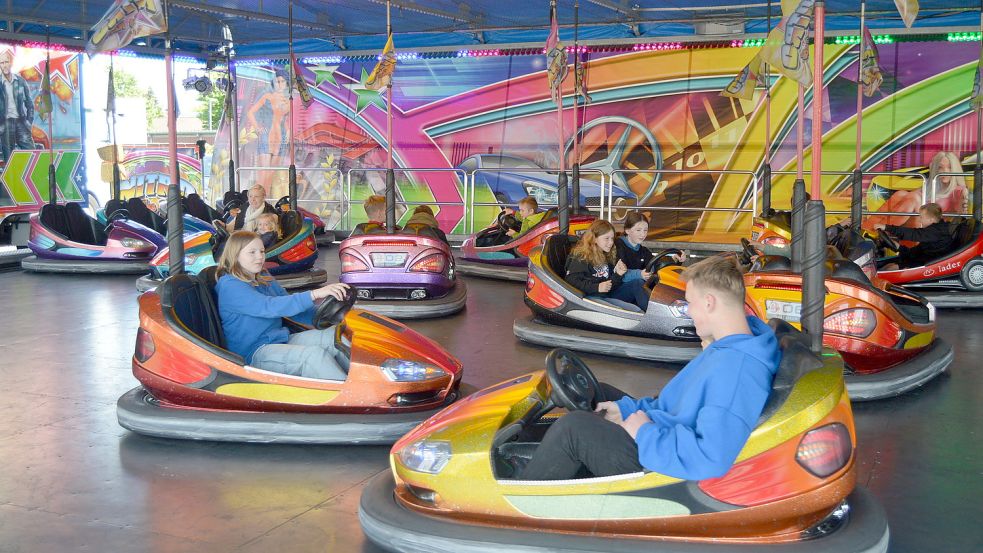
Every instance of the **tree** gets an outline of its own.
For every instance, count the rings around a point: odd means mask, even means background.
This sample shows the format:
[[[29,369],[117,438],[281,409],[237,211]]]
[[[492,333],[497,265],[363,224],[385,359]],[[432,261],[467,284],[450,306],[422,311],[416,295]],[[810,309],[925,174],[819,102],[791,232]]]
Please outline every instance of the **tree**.
[[[201,96],[196,108],[196,115],[201,120],[203,129],[209,130],[213,130],[217,129],[222,118],[225,107],[226,95],[225,90],[215,86],[209,93]]]
[[[144,98],[146,111],[147,124],[148,128],[152,128],[155,122],[164,115],[160,102],[151,88],[141,89],[137,83],[135,76],[121,69],[114,69],[114,88],[116,96],[120,98]]]

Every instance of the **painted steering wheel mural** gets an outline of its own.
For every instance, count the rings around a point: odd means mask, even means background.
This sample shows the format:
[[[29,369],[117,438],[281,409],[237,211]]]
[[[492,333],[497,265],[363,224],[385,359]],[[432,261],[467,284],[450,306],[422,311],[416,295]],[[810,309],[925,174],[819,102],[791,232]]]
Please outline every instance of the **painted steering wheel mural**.
[[[663,167],[663,159],[661,147],[649,129],[639,122],[629,118],[620,116],[605,116],[592,119],[579,130],[581,143],[585,143],[584,139],[594,128],[603,127],[600,131],[606,134],[607,139],[591,141],[596,147],[592,152],[583,156],[581,168],[599,170],[612,178],[615,185],[627,190],[633,190],[628,181],[641,182],[646,192],[638,196],[637,205],[644,205],[656,192]],[[651,170],[655,173],[639,173],[636,179],[626,179],[624,173],[615,173],[616,170]],[[565,144],[564,155],[569,160],[573,146],[573,136]],[[634,131],[640,134],[642,140],[636,143],[630,141]],[[613,137],[614,144],[609,143]],[[641,155],[633,155],[641,151]]]

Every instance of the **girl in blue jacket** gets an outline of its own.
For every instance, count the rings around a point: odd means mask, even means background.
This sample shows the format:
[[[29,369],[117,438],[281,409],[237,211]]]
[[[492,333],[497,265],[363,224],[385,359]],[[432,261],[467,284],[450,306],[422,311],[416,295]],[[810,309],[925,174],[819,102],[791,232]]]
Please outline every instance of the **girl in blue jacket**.
[[[240,354],[251,366],[274,372],[311,378],[334,380],[345,380],[346,374],[335,360],[334,328],[306,331],[291,335],[280,318],[289,317],[308,324],[312,322],[315,302],[330,296],[343,300],[348,289],[346,284],[339,283],[329,284],[314,290],[288,294],[264,269],[265,249],[259,235],[248,231],[236,231],[229,237],[219,262],[217,291],[219,312],[229,351]]]

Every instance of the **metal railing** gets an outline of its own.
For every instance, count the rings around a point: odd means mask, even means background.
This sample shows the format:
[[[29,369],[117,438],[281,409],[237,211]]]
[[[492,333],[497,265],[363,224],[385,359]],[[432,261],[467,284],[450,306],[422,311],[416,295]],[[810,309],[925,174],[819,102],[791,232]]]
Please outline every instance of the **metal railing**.
[[[537,174],[559,174],[561,169],[539,168],[480,168],[467,172],[470,178],[468,197],[472,201],[466,206],[468,218],[467,233],[474,234],[474,216],[476,207],[497,207],[501,205],[497,202],[474,202],[476,179],[478,173],[488,173]],[[598,209],[599,215],[603,218],[605,191],[605,173],[597,169],[580,169],[580,175],[588,174],[598,176],[600,180],[600,205]],[[558,207],[558,204],[540,203],[539,207]],[[567,189],[570,190],[570,184]]]
[[[646,170],[640,169],[620,169],[607,173],[597,169],[581,169],[580,175],[591,175],[590,181],[600,183],[599,206],[586,208],[611,222],[615,220],[615,210],[626,209],[654,212],[663,211],[712,213],[757,214],[760,181],[756,172],[747,170],[673,169]],[[657,178],[667,175],[702,175],[714,175],[716,181],[722,175],[739,175],[749,178],[751,187],[750,207],[698,207],[661,205],[657,206],[615,205],[614,190],[615,176],[653,175]],[[439,206],[458,206],[464,209],[464,232],[474,234],[476,208],[501,206],[500,202],[476,201],[476,187],[479,174],[486,173],[498,174],[505,173],[524,175],[559,174],[559,168],[500,168],[479,168],[468,171],[458,168],[394,168],[394,172],[401,174],[428,173],[452,173],[463,186],[462,200],[457,202],[437,201],[399,201],[404,206],[428,205]],[[386,168],[355,168],[344,171],[336,168],[314,167],[297,167],[298,174],[309,172],[335,173],[341,186],[341,198],[333,200],[313,199],[298,200],[301,204],[340,205],[340,221],[349,230],[352,226],[352,197],[353,175],[371,173],[386,173]],[[921,180],[921,198],[928,198],[927,202],[935,202],[940,177],[973,177],[972,173],[958,172],[936,174],[930,183],[926,174],[914,172],[881,172],[863,172],[863,177],[886,177]],[[287,166],[270,166],[266,167],[237,167],[236,173],[270,171],[289,171]],[[869,211],[862,209],[863,215],[914,216],[918,212]],[[854,172],[842,171],[824,171],[821,176],[851,178]],[[773,171],[771,175],[780,177],[795,176],[796,171]],[[849,211],[829,210],[828,215],[850,215]],[[946,212],[946,216],[968,217],[970,213]],[[970,196],[972,190],[967,187],[966,206],[971,205]],[[541,208],[556,207],[556,203],[540,203]],[[865,205],[866,193],[862,199]],[[807,172],[803,177],[809,179]]]
[[[396,203],[406,206],[414,205],[451,206],[459,206],[468,211],[468,174],[464,170],[457,168],[393,168],[394,173],[398,174],[413,173],[451,173],[460,177],[464,187],[465,193],[461,202],[442,202],[434,201],[428,202],[400,201]],[[385,168],[354,168],[347,171],[345,175],[345,197],[351,199],[352,178],[352,174],[363,173],[385,173],[389,170]],[[349,229],[351,228],[351,210],[349,205],[345,215],[347,224]]]

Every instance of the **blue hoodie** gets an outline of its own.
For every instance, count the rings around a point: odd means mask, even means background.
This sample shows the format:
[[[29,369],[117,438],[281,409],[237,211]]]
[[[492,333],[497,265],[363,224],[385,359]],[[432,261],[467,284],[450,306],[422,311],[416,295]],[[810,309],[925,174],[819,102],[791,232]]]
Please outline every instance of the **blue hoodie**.
[[[617,402],[624,419],[640,409],[653,421],[642,425],[636,436],[640,463],[645,469],[685,480],[699,480],[721,476],[729,470],[757,422],[769,394],[782,355],[773,331],[760,319],[747,317],[753,335],[731,335],[714,342],[688,364],[666,385],[657,398],[634,399],[626,396]]]
[[[282,324],[281,317],[291,317],[306,323],[310,323],[313,315],[313,298],[311,292],[287,293],[275,279],[268,284],[256,286],[228,274],[220,277],[216,285],[219,313],[229,350],[244,357],[247,363],[251,363],[254,352],[263,345],[288,343],[289,331]]]

